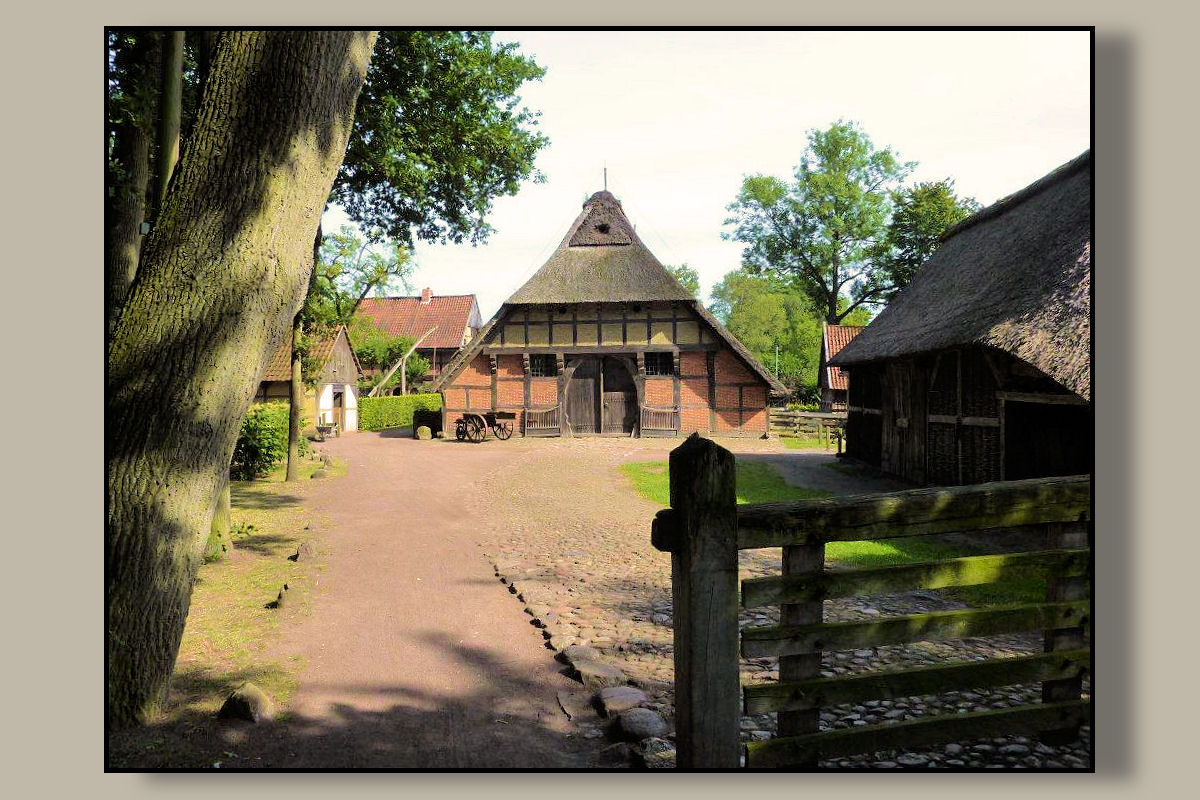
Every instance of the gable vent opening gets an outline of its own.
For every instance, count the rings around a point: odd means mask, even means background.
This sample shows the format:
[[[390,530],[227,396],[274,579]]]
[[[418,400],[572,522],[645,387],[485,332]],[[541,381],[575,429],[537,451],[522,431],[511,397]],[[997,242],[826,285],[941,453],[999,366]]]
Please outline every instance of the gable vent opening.
[[[607,223],[601,223],[596,225],[596,230],[603,234],[608,234],[610,231],[610,225]]]

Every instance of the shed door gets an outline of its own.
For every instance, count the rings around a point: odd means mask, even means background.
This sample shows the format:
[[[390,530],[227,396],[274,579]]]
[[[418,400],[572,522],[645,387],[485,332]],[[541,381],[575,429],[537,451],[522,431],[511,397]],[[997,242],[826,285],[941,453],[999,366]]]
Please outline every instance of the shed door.
[[[637,415],[637,397],[636,388],[628,368],[621,360],[605,356],[603,360],[602,383],[602,416],[604,433],[632,433]]]
[[[597,357],[583,357],[574,362],[575,368],[567,386],[566,395],[566,408],[567,420],[574,435],[598,433],[599,413],[598,415],[600,363]]]

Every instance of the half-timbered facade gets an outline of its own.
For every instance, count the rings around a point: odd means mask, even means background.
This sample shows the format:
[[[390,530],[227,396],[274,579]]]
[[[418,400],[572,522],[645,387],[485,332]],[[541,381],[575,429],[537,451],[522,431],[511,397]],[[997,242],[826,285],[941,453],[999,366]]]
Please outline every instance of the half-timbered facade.
[[[787,391],[678,283],[638,238],[615,197],[606,191],[593,194],[548,262],[504,304],[471,344],[447,367],[435,387],[444,397],[445,430],[462,411],[511,411],[517,414],[523,434],[531,436],[634,435],[673,435],[693,431],[760,436],[768,431],[768,397]]]
[[[1091,190],[1091,155],[1089,151],[1028,187],[975,214],[947,232],[941,245],[902,293],[830,362],[849,372],[847,455],[923,485],[946,485],[1088,473],[1092,470],[1094,443],[1090,372]]]
[[[320,374],[314,388],[306,389],[303,412],[310,425],[336,423],[341,431],[357,431],[357,383],[361,375],[361,368],[351,346],[345,326],[340,326],[333,336],[315,343],[310,352],[310,361],[319,365]],[[276,351],[266,368],[255,397],[255,402],[289,401],[291,380],[291,335]]]

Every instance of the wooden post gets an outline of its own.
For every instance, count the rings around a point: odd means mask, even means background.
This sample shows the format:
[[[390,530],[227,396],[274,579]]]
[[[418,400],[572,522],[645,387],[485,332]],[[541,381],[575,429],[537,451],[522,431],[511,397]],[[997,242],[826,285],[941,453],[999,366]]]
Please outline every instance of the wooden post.
[[[1047,548],[1058,549],[1085,547],[1089,545],[1088,523],[1057,523],[1047,525]],[[1086,599],[1088,589],[1088,576],[1053,578],[1047,581],[1047,602],[1060,602]],[[1078,649],[1086,647],[1083,627],[1071,627],[1044,631],[1044,652]],[[1082,693],[1082,676],[1042,682],[1042,703],[1078,700]],[[1078,722],[1065,728],[1040,732],[1040,740],[1047,745],[1060,745],[1076,741],[1079,736],[1079,726]]]
[[[787,546],[783,548],[783,576],[788,576],[823,571],[825,544],[812,544]],[[821,658],[820,651],[809,654],[780,657],[779,662],[779,682],[810,680],[819,677]],[[780,712],[777,717],[776,736],[781,738],[819,732],[819,707],[807,710]],[[823,622],[823,600],[782,605],[780,623],[784,625],[809,625]],[[799,766],[817,766],[816,760]]]
[[[678,519],[676,545],[672,553],[672,580],[677,750],[677,765],[681,768],[738,768],[739,760],[740,695],[735,460],[731,452],[694,433],[669,456],[670,500]]]

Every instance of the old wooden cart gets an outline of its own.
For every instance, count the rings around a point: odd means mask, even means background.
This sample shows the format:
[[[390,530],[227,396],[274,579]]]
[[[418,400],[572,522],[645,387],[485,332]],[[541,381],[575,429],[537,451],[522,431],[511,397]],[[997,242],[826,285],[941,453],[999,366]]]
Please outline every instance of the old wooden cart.
[[[482,442],[486,437],[489,427],[496,439],[507,440],[513,433],[516,416],[515,412],[489,412],[481,413],[466,412],[455,421],[455,438],[460,441]]]

